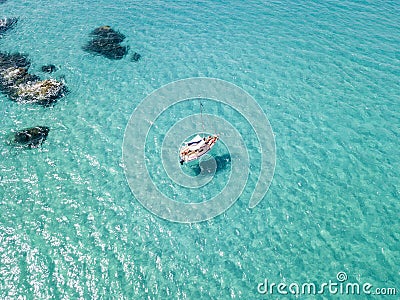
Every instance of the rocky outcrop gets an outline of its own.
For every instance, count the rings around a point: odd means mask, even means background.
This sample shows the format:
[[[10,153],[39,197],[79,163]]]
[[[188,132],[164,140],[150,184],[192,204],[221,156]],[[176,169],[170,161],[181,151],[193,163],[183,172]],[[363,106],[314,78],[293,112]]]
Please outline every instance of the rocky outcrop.
[[[20,67],[29,68],[30,64],[30,62],[26,55],[25,55],[18,53],[11,54],[5,53],[0,53],[0,70],[3,70],[12,67]]]
[[[52,102],[63,94],[64,88],[64,84],[54,79],[47,79],[39,81],[32,82],[28,82],[24,84],[19,85],[16,92],[18,101],[21,102],[35,102],[41,104],[48,104]]]
[[[101,55],[107,58],[116,60],[121,59],[127,54],[128,50],[128,46],[122,46],[120,43],[125,39],[124,35],[114,30],[109,26],[101,26],[92,31],[90,35],[91,39],[83,48],[83,50],[96,55]]]
[[[45,65],[41,67],[42,72],[48,73],[52,73],[56,71],[57,69],[55,65],[51,64],[47,65]]]
[[[66,90],[65,84],[63,82],[52,79],[41,80],[41,78],[35,75],[30,74],[28,70],[30,63],[26,56],[18,53],[14,54],[8,54],[0,53],[0,90],[4,93],[11,99],[17,102],[30,103],[36,103],[47,106],[53,103],[65,94]]]
[[[14,27],[18,20],[17,18],[3,18],[5,19],[0,19],[0,39],[4,33],[10,29]]]
[[[31,148],[36,148],[42,145],[42,144],[46,139],[50,130],[48,127],[44,126],[35,126],[37,127],[33,127],[20,130],[15,133],[13,142],[17,145],[23,146]]]

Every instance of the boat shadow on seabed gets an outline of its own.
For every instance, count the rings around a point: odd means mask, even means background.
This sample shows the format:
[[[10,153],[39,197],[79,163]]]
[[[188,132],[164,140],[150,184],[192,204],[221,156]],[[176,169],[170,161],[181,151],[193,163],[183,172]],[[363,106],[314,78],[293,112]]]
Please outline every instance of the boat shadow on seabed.
[[[219,155],[200,161],[196,161],[196,163],[193,163],[193,162],[189,165],[187,165],[190,170],[190,175],[195,176],[197,176],[201,174],[204,170],[203,168],[203,171],[201,166],[206,166],[210,165],[208,162],[215,160],[216,166],[215,173],[217,173],[227,169],[230,166],[231,162],[231,158],[230,154],[222,154],[224,155]],[[215,164],[213,163],[212,163],[213,166]]]

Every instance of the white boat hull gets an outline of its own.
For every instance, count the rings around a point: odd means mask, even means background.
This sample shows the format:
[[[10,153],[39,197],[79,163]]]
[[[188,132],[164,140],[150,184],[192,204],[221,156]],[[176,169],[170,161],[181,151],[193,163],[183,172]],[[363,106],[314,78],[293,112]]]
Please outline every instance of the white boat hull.
[[[211,150],[219,138],[218,134],[213,136],[209,136],[204,138],[197,136],[189,142],[182,146],[180,150],[180,163],[183,164],[183,163],[193,161],[198,159]]]

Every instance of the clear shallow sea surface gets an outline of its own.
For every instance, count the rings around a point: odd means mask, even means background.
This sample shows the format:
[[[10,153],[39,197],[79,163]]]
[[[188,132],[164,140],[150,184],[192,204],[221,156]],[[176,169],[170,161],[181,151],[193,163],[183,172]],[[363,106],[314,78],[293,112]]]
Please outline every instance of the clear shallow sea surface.
[[[257,285],[265,279],[275,283],[312,282],[318,285],[335,279],[338,272],[346,272],[349,282],[370,283],[375,287],[396,287],[400,293],[400,222],[400,150],[400,5],[398,1],[201,1],[194,2],[142,1],[66,1],[10,1],[0,4],[0,17],[20,17],[17,26],[0,39],[0,52],[26,52],[32,61],[30,72],[46,77],[64,78],[71,92],[52,107],[16,104],[0,94],[1,125],[0,130],[0,298],[23,296],[44,299],[108,298],[135,299],[255,299],[268,297],[257,292]],[[275,175],[267,195],[255,209],[247,209],[250,193],[247,189],[235,204],[222,215],[209,221],[190,225],[169,222],[152,215],[132,195],[124,175],[121,149],[125,127],[134,108],[153,90],[175,80],[198,76],[219,78],[234,83],[252,95],[265,112],[275,133],[277,157]],[[91,30],[102,25],[109,25],[126,35],[125,45],[130,45],[130,54],[122,60],[114,61],[82,51]],[[43,124],[51,128],[49,136],[41,148],[29,150],[11,148],[6,142],[12,130]],[[225,118],[246,133],[248,128],[234,112],[220,108]],[[51,75],[42,74],[39,67],[50,62],[60,69]],[[157,128],[168,128],[173,122],[166,117],[160,117]],[[162,134],[155,130],[150,133],[155,147],[161,142]],[[143,55],[139,63],[131,62],[129,58],[135,51]],[[152,152],[150,141],[146,146],[150,156]],[[226,180],[223,172],[216,180]],[[220,189],[218,182],[210,188]],[[326,292],[321,298],[333,297]],[[164,180],[156,173],[155,180]]]

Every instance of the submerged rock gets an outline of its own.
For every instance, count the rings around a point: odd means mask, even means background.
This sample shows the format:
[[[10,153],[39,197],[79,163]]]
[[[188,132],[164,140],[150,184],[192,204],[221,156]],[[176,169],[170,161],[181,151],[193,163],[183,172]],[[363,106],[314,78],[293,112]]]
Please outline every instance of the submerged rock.
[[[98,55],[102,55],[107,58],[116,60],[121,59],[126,55],[128,51],[128,47],[119,44],[125,39],[124,35],[114,30],[109,26],[101,26],[92,31],[90,35],[92,39],[82,48],[87,52]]]
[[[126,37],[122,34],[114,30],[109,26],[102,26],[97,28],[91,32],[91,36],[93,36],[99,38],[105,38],[114,43],[121,43],[125,38]]]
[[[27,68],[21,67],[11,67],[0,72],[1,80],[2,85],[12,86],[17,86],[21,84],[34,81],[38,81],[40,79],[39,77],[35,75],[29,74]]]
[[[46,105],[50,104],[62,95],[64,91],[64,84],[54,79],[47,79],[45,80],[25,83],[18,86],[17,93],[17,97],[16,102],[32,102],[41,104]]]
[[[45,65],[41,67],[42,72],[51,73],[56,71],[57,69],[55,65],[51,64],[47,65]]]
[[[29,74],[26,68],[20,67],[11,67],[0,72],[0,90],[9,96],[11,99],[16,100],[18,96],[17,95],[18,89],[20,85],[25,83],[32,82],[39,80],[39,77]]]
[[[131,57],[131,61],[136,62],[141,58],[141,55],[140,54],[135,52]]]
[[[30,64],[30,62],[27,56],[23,54],[19,53],[15,53],[11,54],[7,53],[0,53],[0,70],[3,70],[12,67],[20,67],[29,68]]]
[[[41,145],[46,139],[50,130],[48,127],[44,126],[35,126],[37,127],[33,127],[20,130],[14,134],[14,143],[31,148],[35,148],[41,146]]]
[[[51,104],[64,95],[66,91],[66,88],[63,82],[52,79],[41,80],[38,76],[30,74],[28,70],[30,63],[26,56],[19,54],[8,54],[0,53],[0,90],[4,93],[11,99],[17,102],[23,102],[36,103],[47,106]]]
[[[105,38],[101,38],[99,39],[95,39],[91,40],[85,49],[86,51],[102,55],[107,58],[116,60],[121,59],[125,56],[127,52],[127,48],[126,46],[122,46],[118,44],[111,43]]]
[[[3,18],[5,19],[0,19],[0,37],[1,37],[3,33],[10,29],[17,23],[18,19],[19,18]]]

